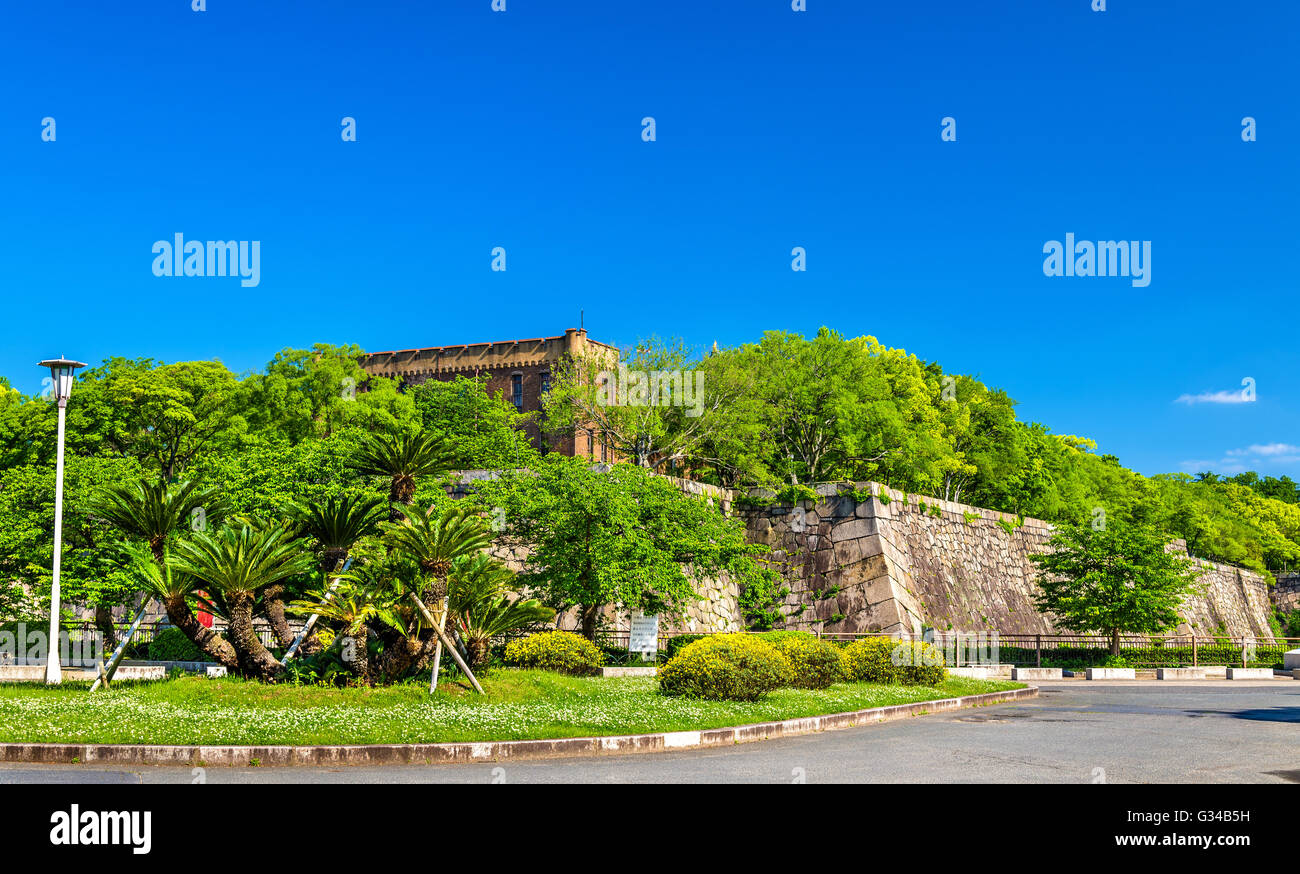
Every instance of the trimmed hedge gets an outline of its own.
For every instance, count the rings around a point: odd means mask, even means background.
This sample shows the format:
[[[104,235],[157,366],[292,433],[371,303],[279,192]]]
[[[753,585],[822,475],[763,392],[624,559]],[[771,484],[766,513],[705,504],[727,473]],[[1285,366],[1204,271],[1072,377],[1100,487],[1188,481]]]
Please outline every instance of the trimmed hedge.
[[[709,636],[688,645],[673,659],[658,671],[658,689],[663,694],[715,700],[756,701],[769,692],[790,684],[793,678],[790,662],[772,645],[752,635],[738,634],[721,634]]]
[[[1192,646],[1121,646],[1121,655],[1130,666],[1147,668],[1191,666],[1195,660],[1199,665],[1241,665],[1242,648],[1240,644],[1223,644],[1208,639],[1199,645],[1194,655]],[[1041,650],[1041,666],[1074,669],[1100,666],[1109,655],[1109,649],[1105,646],[1045,642]],[[1266,642],[1257,643],[1255,657],[1247,666],[1282,668],[1285,654],[1292,644]],[[1038,664],[1040,655],[1033,646],[1014,645],[1000,643],[998,652],[1001,663],[1022,666],[1034,666]]]
[[[507,665],[557,671],[562,673],[579,675],[597,673],[604,662],[604,655],[594,643],[577,634],[561,631],[547,631],[533,634],[510,642],[505,649],[505,661]]]
[[[810,631],[783,629],[757,633],[756,636],[779,648],[785,642],[791,640],[814,640],[819,639]]]
[[[789,662],[792,673],[791,685],[797,688],[821,689],[848,679],[847,663],[842,650],[831,643],[806,633],[789,632],[773,641],[773,645]]]

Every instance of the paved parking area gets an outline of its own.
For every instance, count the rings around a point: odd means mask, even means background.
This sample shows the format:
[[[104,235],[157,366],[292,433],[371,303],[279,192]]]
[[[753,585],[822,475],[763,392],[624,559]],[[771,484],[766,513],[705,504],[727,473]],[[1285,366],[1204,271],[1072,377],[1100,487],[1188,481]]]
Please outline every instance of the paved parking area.
[[[0,782],[215,783],[413,783],[728,782],[1103,783],[1184,782],[1191,783],[1300,782],[1300,681],[1270,681],[1139,681],[1042,683],[1038,699],[922,717],[876,726],[718,749],[496,764],[338,768],[209,768],[197,773],[191,768],[0,765]]]

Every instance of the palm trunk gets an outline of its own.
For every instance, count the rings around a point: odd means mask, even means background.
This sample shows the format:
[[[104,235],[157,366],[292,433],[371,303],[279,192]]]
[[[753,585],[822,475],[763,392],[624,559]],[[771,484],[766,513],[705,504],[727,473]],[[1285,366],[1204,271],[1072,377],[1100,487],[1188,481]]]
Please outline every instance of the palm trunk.
[[[232,645],[220,635],[200,623],[189,607],[183,595],[175,595],[164,599],[163,603],[171,623],[180,630],[204,653],[225,667],[232,669],[238,668],[238,657]]]
[[[347,554],[347,548],[342,548],[334,547],[323,550],[318,566],[322,576],[327,579],[335,572],[345,559]]]
[[[263,610],[281,647],[286,649],[293,643],[294,635],[286,617],[283,598],[284,585],[277,583],[266,586],[263,597]]]
[[[414,501],[415,481],[414,476],[407,474],[400,474],[392,477],[390,488],[390,521],[396,523],[401,521],[404,517],[401,511],[397,509],[397,504],[411,505]]]
[[[283,671],[283,666],[277,661],[260,641],[253,623],[253,596],[251,592],[230,591],[227,595],[229,606],[229,631],[232,643],[237,654],[239,668],[243,674],[261,679],[272,679]]]
[[[430,638],[403,636],[392,644],[385,647],[382,660],[383,673],[390,682],[401,678],[419,665],[425,654],[426,645],[428,647],[430,659],[433,653]]]
[[[422,631],[417,636],[403,638],[392,650],[391,657],[388,650],[385,651],[384,670],[390,680],[395,680],[410,672],[420,672],[429,668],[438,651],[439,641],[432,627]],[[434,574],[431,585],[422,602],[430,614],[436,615],[443,610],[448,586],[446,577]]]
[[[372,680],[367,647],[367,628],[363,625],[358,633],[344,635],[343,646],[344,661],[351,666],[363,684],[372,685]]]
[[[486,665],[489,657],[489,638],[474,636],[466,640],[469,658],[467,660],[471,668],[478,670]]]

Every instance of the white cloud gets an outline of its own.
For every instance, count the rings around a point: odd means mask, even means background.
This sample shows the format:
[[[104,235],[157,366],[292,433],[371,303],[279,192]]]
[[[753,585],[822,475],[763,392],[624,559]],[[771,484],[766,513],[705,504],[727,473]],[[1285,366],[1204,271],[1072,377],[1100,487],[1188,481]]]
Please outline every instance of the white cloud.
[[[1269,457],[1292,456],[1300,456],[1300,446],[1277,442],[1268,444],[1254,444],[1244,449],[1229,450],[1227,454],[1235,456],[1248,455]]]
[[[1248,397],[1246,392],[1242,390],[1221,390],[1212,392],[1204,392],[1197,394],[1184,394],[1178,397],[1175,402],[1191,405],[1199,403],[1228,404],[1250,403],[1255,401],[1254,395]]]
[[[1221,474],[1230,475],[1264,467],[1300,463],[1300,446],[1280,442],[1263,444],[1253,444],[1247,447],[1227,450],[1219,461],[1204,459],[1183,461],[1180,465],[1189,472],[1211,471]]]

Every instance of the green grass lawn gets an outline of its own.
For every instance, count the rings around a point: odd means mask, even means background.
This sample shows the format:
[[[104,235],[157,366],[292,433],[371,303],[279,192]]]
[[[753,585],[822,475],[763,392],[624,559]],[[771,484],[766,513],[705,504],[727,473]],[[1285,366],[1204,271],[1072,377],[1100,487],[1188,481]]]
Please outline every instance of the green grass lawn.
[[[819,690],[779,690],[758,703],[696,701],[657,695],[654,677],[580,678],[533,670],[498,669],[482,678],[488,696],[478,696],[456,684],[444,683],[433,697],[424,686],[415,683],[380,689],[343,689],[264,684],[243,680],[182,676],[152,683],[124,684],[90,694],[85,683],[51,687],[35,684],[0,684],[0,742],[274,745],[408,743],[550,738],[704,729],[1020,688],[1023,684],[951,678],[939,687],[908,687],[850,683]]]

